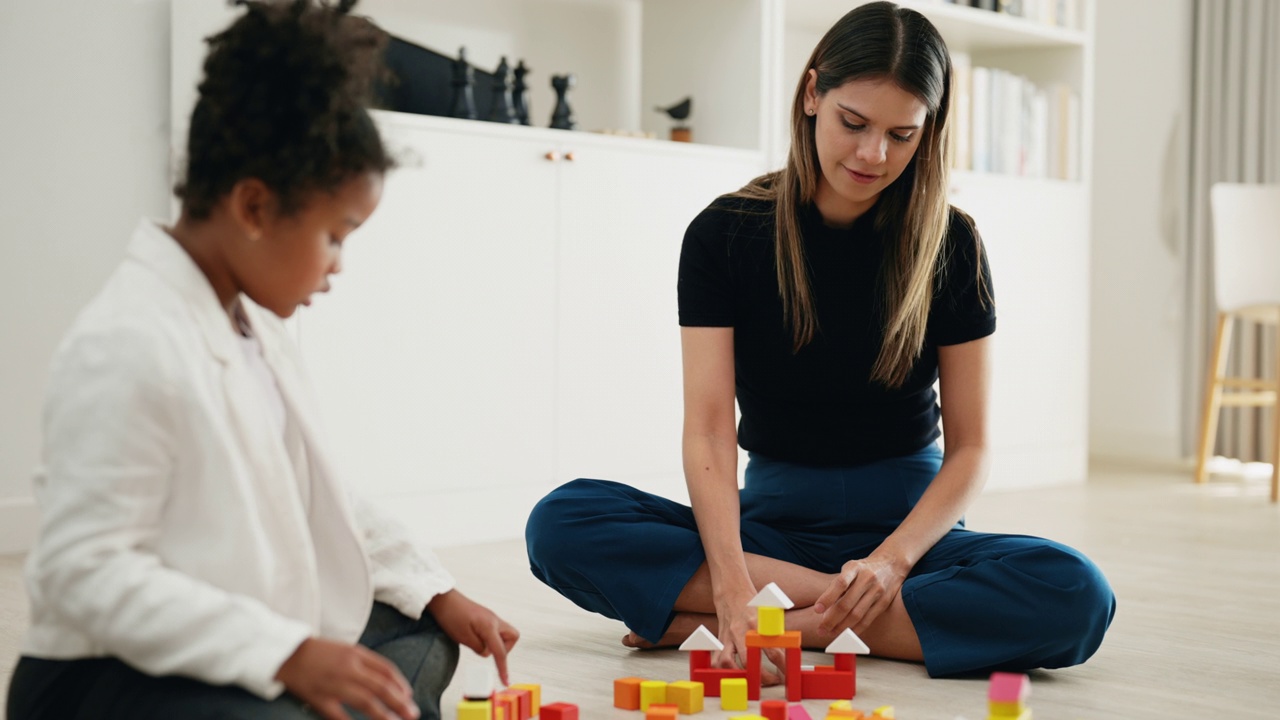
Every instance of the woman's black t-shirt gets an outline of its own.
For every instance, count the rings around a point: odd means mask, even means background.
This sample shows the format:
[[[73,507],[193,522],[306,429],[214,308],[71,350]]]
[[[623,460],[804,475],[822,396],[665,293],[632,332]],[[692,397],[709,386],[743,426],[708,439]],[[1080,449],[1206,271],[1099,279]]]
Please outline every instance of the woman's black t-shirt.
[[[968,220],[952,208],[948,237],[944,240],[923,350],[904,385],[892,390],[869,378],[884,337],[879,280],[884,241],[874,226],[874,208],[846,229],[827,228],[813,205],[801,210],[800,225],[820,330],[810,343],[794,353],[792,332],[784,321],[775,268],[774,203],[725,196],[718,199],[692,221],[684,238],[678,276],[679,320],[681,327],[734,327],[736,397],[741,414],[738,436],[742,448],[768,457],[813,466],[855,465],[914,452],[938,439],[940,412],[933,386],[938,374],[937,348],[982,338],[995,331],[995,309],[989,298],[984,304],[977,280],[980,271],[989,294],[992,288],[987,258]]]

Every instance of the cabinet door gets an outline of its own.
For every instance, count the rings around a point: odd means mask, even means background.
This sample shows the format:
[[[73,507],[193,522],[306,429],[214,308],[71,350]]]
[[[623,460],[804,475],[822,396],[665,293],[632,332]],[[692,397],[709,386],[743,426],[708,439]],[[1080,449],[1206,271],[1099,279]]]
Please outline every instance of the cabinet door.
[[[554,305],[555,166],[541,157],[547,143],[483,132],[446,132],[388,114],[378,115],[388,145],[405,164],[387,175],[382,203],[366,225],[349,239],[333,295],[321,299],[302,320],[302,344],[337,454],[353,483],[409,516],[426,511],[437,528],[476,521],[479,512],[460,513],[464,506],[512,501],[519,507],[501,522],[523,521],[524,507],[552,481],[552,408]],[[463,531],[469,540],[487,536]]]
[[[986,245],[992,269],[999,328],[992,339],[992,385],[990,411],[992,466],[989,487],[1004,488],[1082,482],[1087,471],[1088,330],[1089,308],[1089,221],[1086,188],[1074,183],[967,174],[957,180],[952,202],[973,216]]]
[[[561,162],[561,224],[559,274],[557,393],[557,475],[565,481],[579,476],[612,479],[679,496],[684,491],[681,453],[682,387],[676,283],[680,247],[687,224],[716,196],[739,188],[762,170],[759,156],[751,153],[713,153],[649,142],[606,147],[594,146],[576,148],[573,162]]]

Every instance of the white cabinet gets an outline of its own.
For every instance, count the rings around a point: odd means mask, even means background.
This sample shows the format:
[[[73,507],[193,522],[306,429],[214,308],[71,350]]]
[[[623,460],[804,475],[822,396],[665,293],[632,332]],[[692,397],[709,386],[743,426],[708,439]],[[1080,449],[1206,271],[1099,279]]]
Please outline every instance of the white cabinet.
[[[690,220],[717,196],[738,188],[761,171],[761,161],[755,154],[641,141],[611,143],[595,141],[579,151],[577,161],[562,167],[557,346],[557,477],[564,480],[585,476],[623,481],[677,496],[684,492],[681,452],[682,384],[676,289],[677,267],[683,234]]]
[[[680,458],[681,384],[675,285],[680,243],[688,221],[716,196],[742,185],[763,168],[757,153],[379,112],[379,127],[405,165],[389,174],[379,210],[348,242],[332,296],[324,297],[300,319],[301,343],[339,463],[354,483],[439,545],[517,535],[533,503],[557,483],[588,475],[637,482],[660,492],[678,492],[683,483]],[[484,513],[458,511],[482,506]]]

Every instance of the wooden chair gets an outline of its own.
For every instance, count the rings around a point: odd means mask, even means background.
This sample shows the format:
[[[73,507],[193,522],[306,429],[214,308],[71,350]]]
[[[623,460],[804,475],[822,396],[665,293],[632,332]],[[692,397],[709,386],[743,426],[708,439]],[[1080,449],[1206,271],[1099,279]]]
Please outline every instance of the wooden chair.
[[[1224,407],[1271,407],[1273,411],[1271,502],[1280,501],[1280,386],[1280,366],[1269,377],[1227,377],[1226,370],[1233,325],[1238,319],[1280,327],[1280,185],[1253,185],[1218,183],[1211,188],[1215,293],[1218,314],[1216,338],[1206,381],[1200,441],[1195,477],[1197,483],[1205,482],[1207,462],[1213,455],[1220,411]],[[1280,332],[1277,332],[1275,355],[1280,365]]]

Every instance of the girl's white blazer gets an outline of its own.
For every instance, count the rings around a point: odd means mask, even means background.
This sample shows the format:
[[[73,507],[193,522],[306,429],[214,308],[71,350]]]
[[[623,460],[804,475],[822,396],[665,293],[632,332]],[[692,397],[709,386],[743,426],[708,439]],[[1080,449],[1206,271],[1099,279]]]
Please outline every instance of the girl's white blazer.
[[[429,551],[416,547],[403,529],[348,495],[329,464],[295,346],[277,317],[245,301],[248,316],[287,406],[285,438],[271,422],[261,384],[251,371],[227,315],[205,277],[177,242],[153,222],[145,221],[137,228],[124,261],[75,323],[55,354],[44,416],[44,464],[34,483],[42,517],[41,531],[26,568],[33,620],[23,652],[34,657],[61,659],[113,656],[151,675],[179,674],[214,684],[236,684],[268,699],[283,692],[275,672],[305,638],[315,635],[354,643],[362,632],[375,597],[416,619],[433,596],[453,588],[453,580]]]

